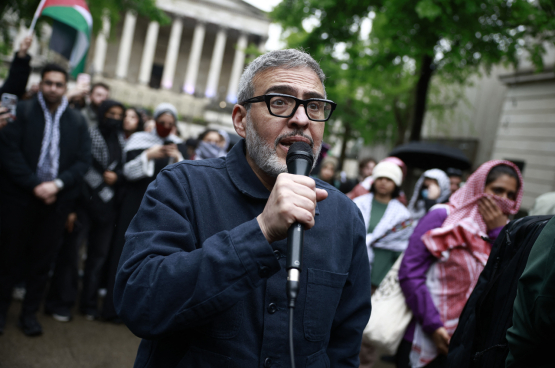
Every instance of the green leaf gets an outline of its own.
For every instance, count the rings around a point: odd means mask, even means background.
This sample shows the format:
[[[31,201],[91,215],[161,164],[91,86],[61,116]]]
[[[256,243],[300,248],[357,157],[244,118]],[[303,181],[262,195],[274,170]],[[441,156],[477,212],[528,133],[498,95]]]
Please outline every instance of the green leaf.
[[[417,13],[420,18],[426,18],[432,21],[436,19],[442,13],[442,9],[431,0],[421,0],[416,5],[415,9]]]

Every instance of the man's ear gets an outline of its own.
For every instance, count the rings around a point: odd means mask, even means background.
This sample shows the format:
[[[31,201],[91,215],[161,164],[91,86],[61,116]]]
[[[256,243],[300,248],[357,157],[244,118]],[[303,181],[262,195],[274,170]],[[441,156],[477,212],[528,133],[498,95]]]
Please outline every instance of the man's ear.
[[[244,138],[246,137],[247,111],[245,107],[240,105],[236,104],[233,109],[232,116],[233,125],[237,133],[240,137]]]

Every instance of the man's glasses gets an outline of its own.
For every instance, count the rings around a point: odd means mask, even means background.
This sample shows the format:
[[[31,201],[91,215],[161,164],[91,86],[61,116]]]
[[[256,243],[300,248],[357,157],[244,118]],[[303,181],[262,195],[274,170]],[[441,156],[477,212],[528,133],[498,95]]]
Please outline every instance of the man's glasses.
[[[289,95],[281,94],[268,94],[251,98],[238,104],[243,105],[249,103],[266,102],[267,107],[270,114],[277,117],[288,118],[294,116],[300,104],[304,105],[307,117],[313,121],[323,122],[328,120],[335,109],[337,104],[329,100],[316,98],[304,100],[299,99]]]

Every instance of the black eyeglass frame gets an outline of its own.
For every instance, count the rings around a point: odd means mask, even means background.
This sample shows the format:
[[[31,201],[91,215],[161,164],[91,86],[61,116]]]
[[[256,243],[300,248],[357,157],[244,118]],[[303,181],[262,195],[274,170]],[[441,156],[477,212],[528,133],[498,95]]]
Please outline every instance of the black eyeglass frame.
[[[266,102],[267,107],[269,113],[273,116],[284,118],[289,118],[293,116],[296,112],[300,104],[304,105],[305,112],[309,120],[319,122],[323,122],[327,121],[331,117],[333,112],[337,106],[335,102],[325,99],[313,98],[304,100],[285,94],[279,94],[267,94],[255,97],[248,99],[238,104],[243,106],[248,103]],[[275,114],[271,111],[270,102],[273,97],[285,97],[290,98],[294,100],[296,104],[292,111],[290,115],[284,116]],[[307,104],[313,101],[317,101],[322,102],[329,103],[331,107],[330,115],[326,119],[320,120],[316,119],[312,119],[309,115],[307,111]]]

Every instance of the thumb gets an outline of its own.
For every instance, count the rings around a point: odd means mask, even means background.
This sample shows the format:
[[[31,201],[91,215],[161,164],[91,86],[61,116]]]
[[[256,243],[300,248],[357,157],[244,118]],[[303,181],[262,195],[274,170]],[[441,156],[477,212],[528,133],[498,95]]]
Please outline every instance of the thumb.
[[[317,188],[315,189],[316,193],[316,198],[317,202],[319,202],[327,198],[328,197],[328,193],[327,191],[322,189]]]

